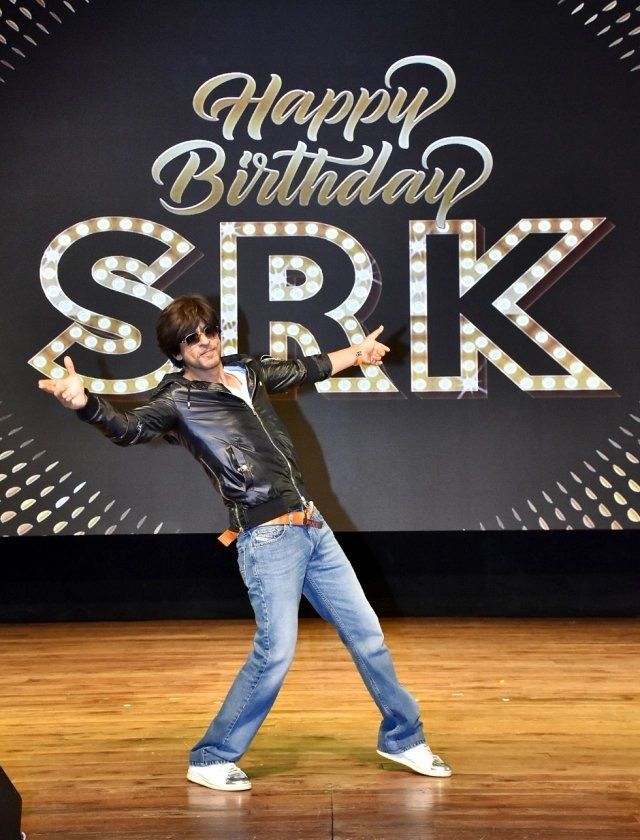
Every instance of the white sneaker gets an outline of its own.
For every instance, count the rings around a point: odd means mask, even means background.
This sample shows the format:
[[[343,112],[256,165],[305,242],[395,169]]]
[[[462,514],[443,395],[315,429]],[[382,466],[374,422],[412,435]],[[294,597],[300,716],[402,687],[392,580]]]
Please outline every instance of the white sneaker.
[[[451,768],[437,755],[433,754],[430,749],[426,744],[421,744],[402,752],[391,754],[377,750],[378,754],[386,758],[404,765],[408,767],[415,772],[421,774],[434,777],[447,777],[451,776],[452,772]]]
[[[252,785],[245,773],[234,762],[225,762],[203,766],[189,765],[187,776],[188,780],[212,789],[224,791],[242,791],[251,789]]]

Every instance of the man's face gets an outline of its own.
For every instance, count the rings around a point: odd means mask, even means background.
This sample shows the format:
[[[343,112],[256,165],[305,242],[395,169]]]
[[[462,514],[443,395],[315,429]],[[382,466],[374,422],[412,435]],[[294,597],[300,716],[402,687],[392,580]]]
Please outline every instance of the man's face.
[[[196,339],[190,343],[184,341],[180,344],[177,358],[183,361],[185,366],[185,374],[188,378],[209,381],[215,381],[221,372],[220,335],[212,329],[207,329],[208,336],[205,332],[206,324],[201,321],[196,332]]]

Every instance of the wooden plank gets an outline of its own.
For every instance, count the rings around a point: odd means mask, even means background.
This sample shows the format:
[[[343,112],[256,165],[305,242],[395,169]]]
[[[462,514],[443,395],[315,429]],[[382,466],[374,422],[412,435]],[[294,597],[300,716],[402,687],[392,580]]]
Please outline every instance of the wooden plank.
[[[401,678],[421,703],[432,746],[455,768],[452,779],[430,779],[413,774],[374,753],[379,715],[333,629],[319,620],[302,620],[297,657],[273,710],[241,765],[253,779],[253,790],[239,795],[210,791],[185,781],[187,751],[204,729],[249,650],[253,629],[249,621],[225,621],[0,625],[0,762],[24,798],[23,828],[31,840],[134,839],[291,838],[482,840],[640,840],[640,628],[634,620],[394,619],[383,624]]]

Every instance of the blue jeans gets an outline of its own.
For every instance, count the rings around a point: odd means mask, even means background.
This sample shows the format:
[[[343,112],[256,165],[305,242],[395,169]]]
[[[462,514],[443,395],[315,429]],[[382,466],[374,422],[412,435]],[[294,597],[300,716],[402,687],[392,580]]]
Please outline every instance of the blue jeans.
[[[300,596],[304,594],[323,619],[335,625],[341,639],[349,651],[382,717],[378,738],[378,748],[387,753],[400,752],[425,742],[417,702],[399,682],[378,620],[367,600],[349,562],[329,527],[325,524],[320,528],[286,525],[257,526],[242,533],[238,540],[238,563],[256,618],[257,628],[251,653],[234,681],[222,706],[201,740],[190,751],[190,764],[205,765],[237,760],[247,749],[273,704],[293,659],[296,644]],[[313,516],[318,523],[323,520],[316,511]]]

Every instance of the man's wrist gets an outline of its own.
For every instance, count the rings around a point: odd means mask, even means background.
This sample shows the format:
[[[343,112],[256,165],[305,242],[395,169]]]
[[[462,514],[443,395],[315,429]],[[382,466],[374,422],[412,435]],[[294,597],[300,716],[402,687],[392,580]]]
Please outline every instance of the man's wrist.
[[[356,345],[352,345],[352,349],[354,350],[354,363],[353,361],[354,366],[360,366],[364,361],[363,352],[360,343]]]
[[[82,419],[86,420],[95,415],[100,406],[99,400],[95,394],[92,394],[85,388],[86,403],[80,408],[76,409],[78,416]]]

